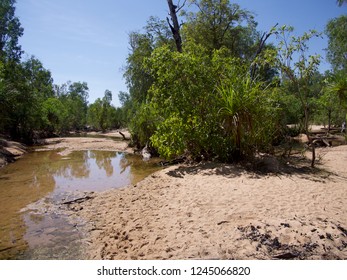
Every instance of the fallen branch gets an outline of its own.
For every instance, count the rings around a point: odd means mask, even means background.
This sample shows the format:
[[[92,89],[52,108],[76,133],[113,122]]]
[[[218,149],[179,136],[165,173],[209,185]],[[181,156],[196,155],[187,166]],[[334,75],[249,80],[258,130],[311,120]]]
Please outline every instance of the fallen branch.
[[[86,197],[83,197],[72,200],[65,202],[61,203],[64,205],[69,205],[77,203],[81,203],[94,198],[95,197],[88,196],[84,196]]]
[[[159,164],[162,166],[166,166],[173,165],[181,163],[184,163],[186,161],[186,157],[180,157],[172,160],[166,161],[161,161]]]
[[[123,140],[127,140],[127,139],[124,134],[120,131],[119,130],[119,134],[123,137]]]

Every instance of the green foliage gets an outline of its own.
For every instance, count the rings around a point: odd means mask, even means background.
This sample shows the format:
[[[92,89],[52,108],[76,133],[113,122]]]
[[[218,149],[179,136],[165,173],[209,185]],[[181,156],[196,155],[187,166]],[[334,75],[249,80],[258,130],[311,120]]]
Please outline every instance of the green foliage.
[[[146,30],[146,34],[151,38],[152,43],[154,47],[159,47],[165,45],[171,45],[172,49],[176,48],[175,47],[175,43],[172,37],[172,35],[169,27],[166,21],[165,20],[161,20],[157,17],[155,17],[151,16],[147,22],[146,26],[143,28]]]
[[[102,131],[127,125],[132,135],[133,144],[140,148],[146,145],[158,151],[162,157],[171,158],[184,154],[195,160],[208,159],[218,159],[222,161],[232,161],[251,156],[260,151],[269,152],[273,144],[281,141],[280,137],[289,132],[285,128],[288,123],[300,124],[308,132],[308,123],[313,119],[339,125],[345,117],[347,109],[346,50],[346,15],[329,21],[326,31],[329,38],[328,57],[335,71],[324,76],[317,72],[321,57],[309,54],[309,40],[320,35],[317,31],[309,31],[300,36],[292,36],[292,27],[273,28],[269,34],[277,34],[278,44],[267,45],[258,31],[252,13],[226,0],[190,0],[191,5],[197,9],[193,12],[183,12],[186,22],[181,27],[183,43],[183,52],[175,52],[175,43],[167,22],[151,16],[142,32],[132,32],[129,37],[130,51],[126,64],[124,75],[129,91],[118,93],[122,108],[111,106],[112,93],[106,89],[104,96],[88,106],[89,89],[86,82],[69,82],[60,86],[54,85],[50,71],[46,70],[40,61],[33,57],[26,61],[20,62],[22,52],[17,40],[24,33],[15,15],[14,0],[3,0],[0,5],[0,132],[15,138],[29,141],[44,132],[44,136],[63,133],[67,131],[84,129],[87,124]]]
[[[308,42],[314,37],[320,37],[319,33],[313,30],[306,32],[301,36],[293,36],[292,33],[294,29],[292,27],[282,26],[276,32],[279,41],[277,49],[278,51],[276,57],[272,51],[268,56],[268,63],[274,65],[280,70],[282,77],[282,82],[297,99],[300,103],[303,117],[302,125],[304,132],[308,133],[308,127],[311,113],[313,109],[312,96],[317,95],[321,90],[320,88],[316,88],[313,86],[320,62],[320,55],[308,55]]]
[[[274,100],[276,108],[280,108],[280,122],[282,126],[290,124],[300,124],[302,121],[303,115],[300,101],[297,98],[292,92],[288,85],[282,85],[281,87],[277,87],[272,90],[272,99]]]
[[[53,85],[53,80],[50,71],[44,68],[42,64],[39,60],[32,56],[31,58],[23,62],[23,69],[26,75],[26,81],[33,94],[40,97],[42,99],[46,99],[54,96]]]
[[[137,108],[133,111],[134,115],[129,124],[129,129],[132,135],[132,144],[140,148],[144,147],[145,145],[150,144],[150,138],[154,133],[156,129],[159,118],[158,114],[154,108],[150,105],[143,103],[138,105],[133,109]]]
[[[337,73],[328,79],[326,86],[324,88],[324,93],[319,100],[319,104],[321,105],[322,109],[328,113],[328,117],[333,124],[340,125],[344,121],[346,121],[347,105],[347,77],[342,71]]]
[[[0,60],[4,62],[11,60],[19,62],[22,52],[21,47],[18,43],[18,39],[23,35],[23,29],[20,24],[19,19],[15,15],[15,6],[16,0],[1,0],[0,3]]]
[[[94,103],[90,104],[88,108],[87,119],[88,124],[92,126],[94,128],[100,130],[101,128],[101,119],[102,105],[102,101],[99,97]]]
[[[262,83],[253,80],[241,68],[236,68],[233,75],[228,79],[224,81],[219,90],[221,96],[222,106],[220,111],[223,117],[223,122],[222,124],[225,136],[231,140],[230,146],[232,147],[231,154],[232,158],[236,158],[253,156],[258,151],[270,150],[272,143],[276,136],[278,127],[280,109],[276,109],[274,101],[269,90],[265,89]]]
[[[3,101],[0,106],[1,113],[4,117],[0,121],[0,126],[2,133],[8,134],[13,138],[28,142],[32,141],[34,137],[35,131],[44,129],[42,106],[45,99],[53,95],[51,74],[48,70],[44,69],[41,63],[36,58],[32,58],[20,64],[12,61],[4,63],[3,67],[0,94]]]
[[[342,107],[347,108],[347,75],[346,75],[342,72],[337,72],[333,77],[327,87],[327,91],[337,95],[338,98]]]
[[[224,0],[220,1],[212,0],[191,0],[190,3],[199,8],[197,12],[186,13],[186,22],[183,26],[183,36],[186,41],[192,40],[196,43],[202,45],[211,52],[219,49],[223,47],[229,50],[230,54],[235,57],[245,57],[249,58],[253,55],[255,50],[251,48],[255,45],[256,30],[255,32],[256,24],[254,20],[254,16],[248,11],[240,8],[239,4],[231,4],[230,1]],[[246,22],[246,26],[241,25]]]
[[[153,50],[153,42],[151,38],[148,34],[142,34],[134,32],[130,34],[130,45],[132,49],[132,52],[127,59],[127,64],[124,75],[126,82],[128,86],[131,98],[136,102],[144,102],[146,99],[148,90],[152,83],[152,79],[145,70],[144,72],[143,64],[145,59],[150,56]]]
[[[166,157],[172,157],[178,155],[182,152],[182,147],[186,147],[194,157],[201,156],[201,153],[208,153],[208,148],[206,145],[210,133],[216,125],[211,114],[216,114],[216,102],[214,88],[219,78],[218,74],[206,49],[194,44],[186,45],[184,53],[172,52],[169,47],[165,47],[157,48],[151,57],[147,62],[147,67],[153,76],[155,81],[152,86],[149,95],[150,104],[157,114],[159,122],[157,129],[151,139],[154,146]]]
[[[51,135],[55,133],[59,134],[64,132],[68,130],[67,123],[68,116],[68,112],[60,100],[54,97],[50,97],[43,102],[42,107],[44,126],[46,131],[49,135]]]
[[[327,24],[325,32],[329,39],[328,44],[327,54],[327,58],[333,67],[334,71],[342,70],[347,74],[347,31],[346,33],[347,27],[347,15],[341,15],[340,17],[330,20]]]
[[[88,107],[88,86],[86,82],[73,82],[75,83],[68,82],[67,85],[63,85],[60,90],[60,94],[59,98],[62,103],[66,109],[68,113],[69,117],[68,117],[66,126],[72,130],[80,130],[84,128],[87,122],[86,119]]]
[[[324,124],[328,124],[328,128],[330,129],[331,125],[335,123],[335,124],[339,124],[341,120],[339,120],[339,115],[340,109],[339,102],[337,94],[332,91],[328,87],[323,90],[323,94],[317,100],[317,106],[318,104],[320,110],[318,111],[319,113],[316,117],[319,122]]]
[[[183,53],[173,52],[167,47],[157,48],[153,53],[146,66],[151,72],[155,81],[149,92],[149,105],[145,106],[153,108],[152,115],[157,115],[155,125],[152,129],[154,133],[150,139],[153,146],[159,151],[160,155],[169,158],[185,153],[196,159],[210,159],[217,157],[221,160],[228,161],[252,154],[258,149],[263,148],[268,145],[274,132],[275,111],[271,108],[270,96],[266,96],[262,83],[252,82],[247,73],[248,68],[226,54],[229,52],[225,49],[215,50],[211,56],[206,48],[191,42],[186,44]]]
[[[95,129],[104,131],[108,129],[116,128],[120,128],[122,125],[122,113],[121,109],[117,109],[111,104],[112,98],[112,91],[106,90],[103,99],[98,98],[93,104],[90,104],[88,108],[87,119],[88,124]]]

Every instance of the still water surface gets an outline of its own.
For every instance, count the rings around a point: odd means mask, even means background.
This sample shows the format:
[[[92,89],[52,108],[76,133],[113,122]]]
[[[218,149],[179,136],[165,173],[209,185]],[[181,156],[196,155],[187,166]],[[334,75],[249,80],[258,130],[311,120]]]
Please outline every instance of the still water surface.
[[[68,222],[67,217],[57,214],[46,214],[38,213],[33,210],[20,211],[30,204],[44,198],[48,203],[56,204],[68,197],[77,196],[84,192],[99,191],[123,187],[131,184],[135,184],[159,168],[155,160],[144,162],[140,156],[111,151],[77,151],[65,156],[60,155],[58,151],[43,151],[29,153],[15,163],[11,164],[0,170],[0,259],[81,259],[82,246],[79,241],[82,237],[78,229]]]

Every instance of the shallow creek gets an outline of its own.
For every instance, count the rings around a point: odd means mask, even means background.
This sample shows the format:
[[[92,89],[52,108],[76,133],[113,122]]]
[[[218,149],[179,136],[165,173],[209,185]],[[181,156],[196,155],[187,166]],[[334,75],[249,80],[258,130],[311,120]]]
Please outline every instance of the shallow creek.
[[[58,151],[35,151],[26,155],[15,163],[11,164],[0,170],[0,259],[83,259],[82,231],[74,225],[63,212],[45,211],[44,206],[39,210],[30,206],[38,202],[42,205],[60,205],[64,202],[86,195],[91,192],[97,192],[126,186],[130,184],[135,184],[158,169],[157,160],[152,160],[144,162],[140,156],[111,151],[76,151],[66,156],[61,155]]]

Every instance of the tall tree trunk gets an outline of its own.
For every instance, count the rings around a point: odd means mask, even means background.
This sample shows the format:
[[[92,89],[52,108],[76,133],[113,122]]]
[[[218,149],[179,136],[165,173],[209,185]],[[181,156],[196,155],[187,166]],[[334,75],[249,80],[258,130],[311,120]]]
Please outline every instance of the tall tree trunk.
[[[170,15],[172,23],[172,25],[168,17],[167,20],[167,21],[169,25],[175,41],[177,49],[178,52],[182,52],[182,40],[180,34],[180,26],[178,22],[177,13],[177,6],[173,4],[173,1],[171,0],[167,0],[170,12]]]
[[[331,110],[329,110],[328,115],[328,133],[330,133],[331,127],[331,114],[332,114]]]

